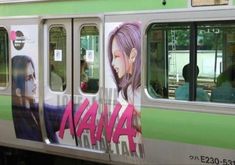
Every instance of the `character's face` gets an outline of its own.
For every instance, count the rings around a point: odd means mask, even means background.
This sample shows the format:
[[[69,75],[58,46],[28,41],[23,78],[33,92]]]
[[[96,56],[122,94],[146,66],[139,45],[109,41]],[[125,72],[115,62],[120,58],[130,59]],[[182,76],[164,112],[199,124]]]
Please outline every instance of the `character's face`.
[[[30,99],[34,99],[36,92],[36,81],[34,75],[34,69],[31,63],[28,63],[27,66],[26,70],[25,83],[25,97],[26,97]]]
[[[125,54],[123,54],[117,44],[117,42],[115,38],[114,37],[112,44],[112,53],[113,57],[112,61],[112,65],[117,74],[119,78],[121,78],[127,73],[128,67],[127,68],[128,64],[128,60]]]

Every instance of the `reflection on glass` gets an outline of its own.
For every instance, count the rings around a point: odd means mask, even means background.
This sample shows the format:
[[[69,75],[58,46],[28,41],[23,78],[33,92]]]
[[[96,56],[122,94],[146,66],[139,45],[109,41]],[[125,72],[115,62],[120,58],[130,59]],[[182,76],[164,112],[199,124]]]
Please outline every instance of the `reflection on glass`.
[[[148,60],[147,75],[147,88],[151,97],[158,98],[165,98],[181,100],[204,101],[227,103],[235,103],[235,24],[226,22],[208,22],[206,23],[197,23],[197,25],[191,25],[189,26],[185,23],[174,25],[176,24],[152,24],[147,32],[147,56]],[[196,48],[196,53],[189,49],[191,48]],[[195,39],[192,35],[190,38],[190,33],[195,34]],[[195,75],[195,80],[191,76]],[[195,96],[193,95],[193,91],[195,91]]]
[[[229,4],[229,0],[192,0],[192,6],[208,6],[223,5],[228,5]]]
[[[183,77],[182,72],[184,66],[189,63],[189,27],[185,25],[179,26],[177,25],[153,24],[149,30],[147,34],[148,48],[148,65],[147,71],[148,69],[147,75],[148,79],[147,86],[150,96],[158,98],[168,98],[172,99],[176,98],[175,95],[175,89],[185,83],[185,81]],[[184,96],[184,100],[188,100],[188,95]],[[183,99],[180,95],[178,99]]]
[[[9,81],[9,59],[8,42],[9,42],[8,39],[8,34],[6,30],[6,29],[0,27],[0,87],[6,87]]]
[[[211,96],[211,102],[231,103],[235,103],[235,85],[234,81],[235,77],[235,24],[201,24],[198,29],[198,35],[200,46],[198,50],[198,55],[201,55],[199,60],[204,62],[202,64],[203,74],[200,79],[197,80],[197,83],[203,87],[208,91]],[[206,51],[208,53],[201,54]],[[204,78],[204,82],[202,81]]]
[[[59,26],[57,27],[52,27],[49,32],[49,79],[50,77],[49,82],[51,90],[56,91],[64,91],[66,87],[66,31],[64,27]]]
[[[80,87],[83,92],[90,93],[94,93],[98,92],[99,84],[99,62],[100,58],[99,41],[99,32],[96,26],[83,26],[80,32],[80,45],[81,49],[80,56]]]

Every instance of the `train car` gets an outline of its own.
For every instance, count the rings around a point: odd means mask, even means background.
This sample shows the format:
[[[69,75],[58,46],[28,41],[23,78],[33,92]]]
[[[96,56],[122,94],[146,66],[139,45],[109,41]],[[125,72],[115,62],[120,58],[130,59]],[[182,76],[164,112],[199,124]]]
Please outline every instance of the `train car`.
[[[0,0],[0,146],[16,150],[20,149],[59,156],[108,164],[176,164],[235,165],[235,29],[235,0],[179,0],[175,1],[165,0],[160,1],[144,0],[135,1],[79,0]]]

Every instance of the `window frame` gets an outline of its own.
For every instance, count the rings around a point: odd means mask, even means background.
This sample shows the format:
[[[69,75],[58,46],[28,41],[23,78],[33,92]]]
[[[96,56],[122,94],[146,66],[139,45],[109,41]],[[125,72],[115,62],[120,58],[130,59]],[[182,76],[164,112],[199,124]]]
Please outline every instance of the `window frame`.
[[[146,78],[145,82],[147,95],[152,99],[157,100],[161,100],[161,99],[173,101],[171,100],[179,101],[183,101],[181,100],[172,99],[166,98],[166,99],[161,97],[161,98],[151,96],[151,95],[148,89],[150,85],[149,80],[149,68],[151,61],[149,60],[150,56],[148,48],[149,48],[149,43],[148,34],[151,29],[153,25],[159,25],[159,27],[168,26],[172,26],[187,25],[189,26],[190,34],[189,46],[190,46],[189,50],[190,52],[189,59],[190,68],[193,69],[192,75],[190,79],[189,85],[189,100],[187,101],[194,102],[199,102],[196,99],[197,78],[196,68],[197,64],[197,51],[200,49],[197,49],[197,39],[198,35],[197,34],[198,28],[202,25],[214,25],[218,24],[222,25],[221,27],[224,25],[231,25],[231,24],[235,25],[235,21],[233,20],[231,21],[201,21],[181,22],[152,22],[148,25],[145,27],[147,27],[145,31],[146,37],[146,43],[145,41],[146,47],[146,55],[147,53],[146,60],[146,65],[145,69]],[[166,39],[163,41],[165,45],[164,48],[164,56],[167,56],[167,43],[166,45],[167,40]],[[208,102],[209,104],[213,103],[217,103],[210,100]],[[229,104],[227,103],[222,103],[222,102],[218,104]],[[223,57],[227,55],[223,53]],[[168,60],[164,62],[168,63]],[[226,48],[224,45],[224,49]]]
[[[7,85],[3,86],[0,86],[0,90],[4,90],[8,88],[10,84],[10,63],[11,59],[10,52],[10,44],[9,33],[7,28],[3,26],[0,26],[0,29],[4,29],[7,35],[7,39],[6,43],[7,45],[7,51],[6,49],[7,53],[6,66],[7,66],[6,69],[6,80],[5,84]]]
[[[67,56],[67,49],[68,49],[67,45],[68,33],[65,25],[63,24],[51,24],[48,29],[48,42],[47,40],[48,46],[47,44],[48,48],[48,61],[47,65],[48,69],[47,72],[48,70],[48,85],[49,89],[53,92],[59,93],[63,93],[65,92],[68,85],[67,82],[67,59],[68,61]],[[56,28],[60,27],[64,29],[66,33],[66,40],[65,38],[66,43],[65,44],[66,48],[65,53],[66,53],[65,58],[66,62],[65,60],[65,70],[64,72],[66,77],[65,77],[64,81],[62,80],[62,84],[64,82],[65,84],[66,85],[65,88],[64,87],[61,91],[59,90],[52,90],[51,85],[50,86],[51,82],[50,79],[51,81],[50,74],[51,76],[50,61],[50,32],[52,28]]]
[[[97,23],[91,22],[86,22],[84,23],[83,23],[79,26],[78,31],[79,29],[78,34],[78,38],[79,36],[78,40],[80,49],[80,51],[82,47],[81,42],[81,38],[82,34],[81,32],[84,27],[95,27],[97,29],[98,33],[98,44],[97,46],[99,54],[97,55],[99,55],[98,64],[99,64],[98,71],[98,87],[97,91],[93,92],[87,92],[82,90],[81,87],[81,73],[80,75],[81,71],[81,63],[82,59],[81,58],[81,54],[79,54],[78,62],[79,64],[79,76],[78,80],[79,84],[78,91],[79,91],[83,94],[96,95],[99,91],[100,88],[99,83],[101,81],[100,78],[101,73],[99,68],[100,68],[101,53],[100,46],[101,42],[100,40],[101,36],[99,26]],[[94,79],[93,76],[92,79]]]

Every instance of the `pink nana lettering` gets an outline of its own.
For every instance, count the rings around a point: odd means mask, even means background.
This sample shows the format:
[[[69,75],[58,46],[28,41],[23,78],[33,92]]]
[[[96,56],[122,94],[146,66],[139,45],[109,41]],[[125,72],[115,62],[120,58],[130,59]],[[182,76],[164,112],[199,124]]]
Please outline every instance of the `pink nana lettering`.
[[[132,120],[134,109],[133,105],[129,104],[121,115],[120,119],[117,121],[117,125],[115,128],[115,123],[117,119],[122,106],[119,102],[116,104],[110,118],[108,118],[108,109],[105,104],[104,109],[99,120],[98,125],[95,124],[98,108],[98,103],[95,101],[89,108],[89,103],[88,99],[85,99],[78,109],[75,114],[74,124],[76,128],[76,134],[80,139],[82,134],[86,130],[90,130],[90,137],[92,145],[95,145],[97,141],[101,140],[102,133],[105,128],[106,132],[106,139],[109,144],[112,140],[115,143],[119,143],[119,137],[125,134],[128,138],[129,145],[131,153],[136,151],[136,144],[133,138],[137,135],[137,131],[132,125]],[[72,116],[72,105],[71,100],[67,105],[61,121],[59,133],[59,137],[63,139],[65,129],[67,121],[69,121],[70,134],[73,135],[75,134],[74,132]],[[86,114],[85,112],[83,119],[82,116],[86,109],[87,109]]]

